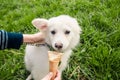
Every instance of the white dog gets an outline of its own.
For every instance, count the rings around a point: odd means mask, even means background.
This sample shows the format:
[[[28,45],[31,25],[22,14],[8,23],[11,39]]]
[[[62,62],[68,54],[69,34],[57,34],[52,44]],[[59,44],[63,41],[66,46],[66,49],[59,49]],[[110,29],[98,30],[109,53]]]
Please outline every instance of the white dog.
[[[50,18],[49,20],[45,19],[38,18],[33,20],[32,23],[36,28],[40,30],[44,33],[46,37],[45,39],[46,43],[50,46],[55,50],[64,53],[61,60],[61,65],[60,63],[59,69],[61,72],[66,68],[67,64],[67,62],[71,54],[72,50],[79,42],[80,37],[81,29],[77,21],[73,18],[69,16],[65,15],[59,15],[61,16]],[[49,47],[46,45],[34,46],[28,45],[26,46],[25,63],[27,70],[31,72],[31,73],[26,80],[30,80],[32,77],[35,80],[40,80],[44,77],[49,73],[49,68],[48,57],[48,53]]]

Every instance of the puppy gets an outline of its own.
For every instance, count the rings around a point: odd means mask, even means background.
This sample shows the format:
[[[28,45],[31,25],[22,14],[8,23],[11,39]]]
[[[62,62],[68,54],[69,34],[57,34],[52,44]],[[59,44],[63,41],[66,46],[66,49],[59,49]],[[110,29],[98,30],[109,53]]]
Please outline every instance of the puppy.
[[[25,61],[26,69],[31,72],[31,73],[26,80],[29,80],[33,78],[35,80],[40,80],[44,77],[49,73],[48,52],[50,49],[47,45],[51,46],[54,50],[64,53],[61,60],[61,65],[60,63],[59,69],[61,72],[66,68],[67,64],[67,62],[71,54],[72,50],[79,42],[80,37],[81,29],[76,19],[71,17],[67,15],[61,15],[57,17],[53,17],[49,19],[37,18],[32,21],[32,24],[38,29],[45,34],[45,40],[46,44],[42,45],[36,46],[27,45],[26,48]]]

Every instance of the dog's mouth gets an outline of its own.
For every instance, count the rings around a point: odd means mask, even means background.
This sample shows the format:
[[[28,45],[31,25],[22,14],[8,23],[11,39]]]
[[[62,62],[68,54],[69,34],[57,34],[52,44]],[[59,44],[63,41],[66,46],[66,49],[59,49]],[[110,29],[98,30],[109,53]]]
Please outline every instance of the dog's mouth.
[[[49,50],[60,52],[63,52],[63,49],[59,49],[51,47],[54,48]]]
[[[56,48],[51,45],[50,45],[46,43],[50,50],[51,51],[55,51],[63,53],[64,52],[63,48]]]
[[[59,52],[63,53],[63,50],[61,49],[56,49],[57,52]]]
[[[51,46],[49,46],[50,51],[54,51],[61,52],[62,54],[63,50],[61,49],[54,48]]]

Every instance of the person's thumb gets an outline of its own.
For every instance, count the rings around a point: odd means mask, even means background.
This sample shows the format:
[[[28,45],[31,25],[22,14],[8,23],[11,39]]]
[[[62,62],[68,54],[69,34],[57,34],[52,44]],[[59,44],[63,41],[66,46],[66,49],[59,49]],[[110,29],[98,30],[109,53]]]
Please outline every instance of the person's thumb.
[[[51,71],[48,75],[49,75],[49,76],[48,80],[50,80],[52,78],[53,74]]]
[[[41,80],[50,80],[52,78],[53,74],[51,71],[47,76],[46,76]]]

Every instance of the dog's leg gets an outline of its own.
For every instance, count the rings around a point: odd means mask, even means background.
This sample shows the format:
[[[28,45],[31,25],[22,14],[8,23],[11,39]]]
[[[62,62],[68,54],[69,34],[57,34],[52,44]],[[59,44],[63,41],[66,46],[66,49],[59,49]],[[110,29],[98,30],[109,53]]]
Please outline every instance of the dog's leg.
[[[62,71],[66,68],[67,64],[67,61],[63,61],[65,62],[61,61],[61,63],[59,67],[59,70],[61,74],[60,73],[61,80],[63,80],[62,77]]]
[[[63,62],[61,60],[61,63],[59,67],[59,70],[62,74],[62,71],[66,68],[67,64],[67,60]]]
[[[30,74],[27,78],[26,80],[31,80],[32,79],[32,75]]]
[[[67,66],[68,60],[70,56],[72,51],[70,50],[68,51],[66,51],[63,55],[61,61],[61,63],[59,67],[59,70],[62,74],[62,72]]]

